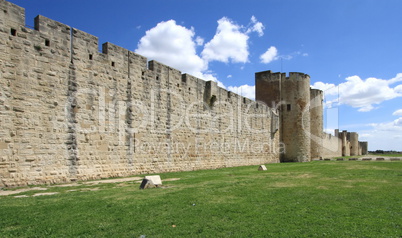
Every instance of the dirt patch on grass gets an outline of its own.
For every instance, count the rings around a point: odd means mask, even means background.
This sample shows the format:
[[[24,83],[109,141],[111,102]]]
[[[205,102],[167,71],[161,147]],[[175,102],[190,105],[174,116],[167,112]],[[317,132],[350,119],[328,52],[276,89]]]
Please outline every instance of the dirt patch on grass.
[[[99,180],[95,181],[85,182],[82,184],[93,185],[109,183],[113,183],[128,182],[141,180],[144,178],[140,177],[130,177],[128,178],[121,178],[113,179]]]
[[[130,182],[141,183],[143,177],[129,177],[127,178],[106,179],[104,180],[90,181],[79,183],[60,184],[56,185],[52,185],[47,188],[40,187],[24,188],[13,190],[0,190],[0,196],[5,196],[17,194],[36,190],[41,191],[48,190],[48,188],[57,187],[71,187],[88,186],[92,186],[101,184],[118,183],[123,183],[117,186],[120,186],[118,187],[126,186],[123,182]],[[94,187],[92,188],[79,188],[72,190],[68,190],[68,192],[77,191],[97,191],[101,189],[98,187]],[[51,192],[53,193],[48,192],[50,193],[39,193],[32,196],[40,196],[57,194],[57,192]],[[162,180],[163,181],[176,181],[181,179],[179,178],[171,178]],[[22,195],[18,196],[14,196],[19,198],[22,197],[30,197],[26,195]]]
[[[14,190],[0,190],[0,196],[6,196],[10,195],[17,194],[25,192],[32,191],[36,190],[41,191],[47,190],[47,188],[34,187],[32,188],[26,188]]]
[[[315,176],[311,174],[306,173],[304,174],[300,174],[295,176],[295,178],[310,178],[315,177]]]
[[[373,170],[393,170],[390,168],[383,167],[379,166],[376,166],[372,164],[361,163],[359,164],[349,164],[345,163],[345,169],[351,170],[356,169]]]
[[[176,181],[181,179],[179,178],[171,178],[169,179],[165,179],[161,181]]]
[[[47,193],[39,193],[32,195],[32,197],[43,196],[54,195],[59,193],[57,192],[51,192]]]
[[[277,183],[273,183],[270,187],[281,188],[292,187],[296,187],[297,185],[293,183],[289,182],[275,182]]]

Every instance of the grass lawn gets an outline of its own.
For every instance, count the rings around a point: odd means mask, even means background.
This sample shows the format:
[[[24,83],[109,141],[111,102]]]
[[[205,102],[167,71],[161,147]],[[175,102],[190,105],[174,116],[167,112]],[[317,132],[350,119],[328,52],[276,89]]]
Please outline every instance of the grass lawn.
[[[17,199],[12,195],[0,197],[0,237],[402,237],[402,162],[350,161],[316,161],[308,163],[295,163],[267,164],[268,171],[257,171],[258,166],[253,166],[186,172],[160,174],[162,179],[180,178],[180,180],[163,182],[164,188],[139,190],[139,183],[129,182],[91,185],[87,184],[77,184],[73,187],[44,186],[48,191],[29,191],[16,195],[28,195]],[[57,191],[55,195],[33,197],[32,194]]]

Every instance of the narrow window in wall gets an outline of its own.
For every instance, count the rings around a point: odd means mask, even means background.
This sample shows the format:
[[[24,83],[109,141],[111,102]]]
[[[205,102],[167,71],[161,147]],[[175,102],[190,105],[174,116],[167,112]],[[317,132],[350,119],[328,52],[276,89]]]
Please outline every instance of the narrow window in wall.
[[[159,76],[158,77],[157,75],[156,80],[159,80]]]
[[[257,102],[256,104],[256,108],[258,109],[259,108],[259,104]]]
[[[50,46],[50,40],[46,39],[45,40],[45,46]]]
[[[91,54],[89,54],[89,60],[93,60],[93,55]]]
[[[115,62],[113,60],[111,63],[112,68],[113,67],[115,67]]]
[[[287,104],[287,111],[291,111],[291,104]]]
[[[227,93],[227,97],[230,98],[231,96],[231,92],[229,90]]]
[[[16,29],[12,28],[11,27],[10,33],[12,36],[16,36]]]
[[[246,98],[243,98],[243,102],[245,105],[246,101]]]

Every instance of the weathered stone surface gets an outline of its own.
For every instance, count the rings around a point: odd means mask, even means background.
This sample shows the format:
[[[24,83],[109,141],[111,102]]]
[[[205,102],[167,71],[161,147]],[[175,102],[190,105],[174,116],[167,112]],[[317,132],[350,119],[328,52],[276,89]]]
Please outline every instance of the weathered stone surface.
[[[140,189],[155,188],[156,186],[152,181],[144,178],[141,183],[140,185]]]
[[[146,179],[150,181],[156,186],[162,185],[162,181],[159,175],[153,175],[151,176],[145,176],[145,180]]]

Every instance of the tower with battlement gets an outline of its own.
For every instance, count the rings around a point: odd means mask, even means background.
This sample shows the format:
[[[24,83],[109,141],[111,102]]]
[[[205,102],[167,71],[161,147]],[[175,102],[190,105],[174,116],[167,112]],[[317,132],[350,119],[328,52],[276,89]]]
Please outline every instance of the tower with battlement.
[[[287,78],[285,73],[272,73],[272,71],[259,72],[255,74],[256,90],[256,100],[261,101],[270,106],[274,106],[279,109],[280,117],[280,137],[285,146],[285,150],[281,157],[281,162],[303,162],[310,161],[311,157],[311,145],[310,136],[311,132],[310,113],[310,79],[309,75],[301,73],[291,72]]]
[[[280,158],[282,162],[304,162],[313,159],[321,159],[327,156],[331,157],[367,154],[367,142],[358,142],[358,133],[335,130],[335,136],[323,132],[323,106],[324,93],[320,90],[310,88],[310,78],[307,74],[290,72],[288,77],[285,73],[275,73],[271,71],[263,71],[255,74],[256,92],[256,100],[264,103],[278,109],[280,116],[280,140],[284,146],[283,152]]]

